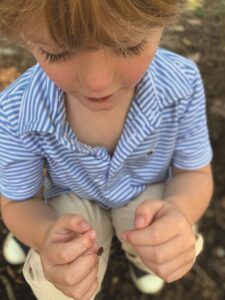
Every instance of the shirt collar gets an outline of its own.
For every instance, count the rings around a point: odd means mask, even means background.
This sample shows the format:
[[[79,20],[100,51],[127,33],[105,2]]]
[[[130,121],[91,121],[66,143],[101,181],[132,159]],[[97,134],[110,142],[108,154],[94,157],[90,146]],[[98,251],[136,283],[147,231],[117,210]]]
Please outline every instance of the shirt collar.
[[[191,87],[186,77],[182,75],[180,68],[173,62],[166,58],[167,53],[163,50],[159,49],[156,54],[151,64],[136,88],[136,92],[128,116],[128,122],[137,119],[142,115],[142,123],[152,131],[158,127],[162,110],[166,107],[176,104],[181,99],[188,96],[192,91]],[[18,128],[18,132],[21,134],[36,132],[50,133],[62,131],[62,126],[65,122],[65,117],[64,94],[49,78],[37,63],[27,88],[24,92],[20,108]],[[139,125],[137,124],[137,130]]]
[[[163,59],[161,57],[161,53],[157,53],[153,61],[137,86],[135,96],[130,107],[124,129],[117,147],[120,151],[116,151],[114,155],[114,161],[120,161],[120,166],[124,160],[147,138],[151,140],[154,147],[156,147],[159,136],[157,133],[160,127],[164,111],[166,107],[175,106],[180,100],[189,96],[193,92],[187,78],[183,78],[182,74],[178,68],[174,67],[173,63],[169,62],[171,70],[167,73],[164,69]],[[170,86],[175,87],[175,90],[171,90]],[[114,164],[115,168],[119,164]],[[168,59],[164,61],[168,63]],[[180,88],[176,89],[176,85]],[[123,152],[123,156],[119,154]]]
[[[33,75],[32,75],[27,88],[24,93],[21,102],[19,115],[18,130],[19,134],[24,134],[34,132],[38,132],[51,133],[55,132],[58,127],[64,120],[65,116],[64,99],[64,95],[62,91],[51,81],[41,68],[39,64],[37,64],[34,69]]]
[[[65,117],[64,95],[63,91],[56,86],[49,78],[42,69],[39,64],[37,64],[32,75],[27,88],[24,92],[20,107],[18,129],[19,135],[28,134],[33,132],[48,133],[55,133],[60,135],[60,131],[62,131],[65,124]],[[130,117],[133,118],[131,115],[137,113],[146,114],[147,117],[151,117],[151,113],[159,109],[159,105],[152,83],[151,76],[148,70],[137,86],[135,95],[130,112]],[[146,98],[146,92],[148,95]]]
[[[193,91],[192,86],[187,75],[184,70],[190,67],[186,66],[191,64],[189,60],[184,67],[184,58],[179,60],[179,56],[169,51],[162,49],[158,49],[155,56],[149,69],[157,98],[158,99],[158,103],[161,109],[178,104],[180,100],[190,97]]]

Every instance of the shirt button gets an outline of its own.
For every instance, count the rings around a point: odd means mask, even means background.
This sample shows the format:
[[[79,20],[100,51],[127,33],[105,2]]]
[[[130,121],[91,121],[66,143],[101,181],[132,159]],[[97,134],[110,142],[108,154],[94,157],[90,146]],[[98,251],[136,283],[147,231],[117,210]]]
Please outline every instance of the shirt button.
[[[152,150],[151,150],[147,152],[144,156],[147,158],[153,155],[154,151]]]
[[[153,150],[149,150],[151,151],[147,152],[147,156],[149,156],[153,154],[155,152]]]

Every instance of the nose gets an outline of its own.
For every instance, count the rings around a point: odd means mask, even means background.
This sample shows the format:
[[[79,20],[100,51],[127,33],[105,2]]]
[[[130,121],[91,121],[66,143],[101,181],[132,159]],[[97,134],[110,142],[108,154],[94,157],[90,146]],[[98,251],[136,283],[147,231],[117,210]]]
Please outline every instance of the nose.
[[[80,82],[83,87],[87,92],[90,97],[100,96],[104,96],[108,93],[112,92],[113,79],[114,75],[112,65],[109,58],[104,51],[98,50],[97,52],[89,53],[85,55],[83,60],[82,69],[79,76]]]

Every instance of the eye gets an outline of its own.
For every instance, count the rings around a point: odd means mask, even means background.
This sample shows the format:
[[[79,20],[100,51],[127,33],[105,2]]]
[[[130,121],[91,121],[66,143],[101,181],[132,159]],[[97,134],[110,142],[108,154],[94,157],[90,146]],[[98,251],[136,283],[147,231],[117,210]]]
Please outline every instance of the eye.
[[[145,41],[147,40],[143,40],[142,42],[132,47],[128,48],[122,48],[116,49],[116,52],[120,55],[124,57],[135,56],[140,55],[144,50],[147,42]]]
[[[55,54],[51,53],[48,52],[41,48],[38,49],[40,50],[38,50],[40,54],[44,57],[44,60],[48,61],[50,63],[58,63],[62,61],[64,61],[69,58],[72,54],[68,51],[64,51],[60,53]]]

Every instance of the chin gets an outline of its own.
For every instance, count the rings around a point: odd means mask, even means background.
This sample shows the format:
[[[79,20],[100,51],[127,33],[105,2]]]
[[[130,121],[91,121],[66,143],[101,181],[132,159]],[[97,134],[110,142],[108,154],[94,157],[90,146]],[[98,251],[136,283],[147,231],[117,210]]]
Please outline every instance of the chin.
[[[96,103],[86,102],[86,101],[82,103],[86,108],[92,111],[98,112],[99,111],[108,111],[112,109],[116,106],[116,103],[112,101],[108,101],[101,103]]]
[[[86,109],[87,108],[91,111],[95,112],[106,111],[112,110],[115,106],[116,105],[102,105],[96,104],[98,105],[85,105]]]

